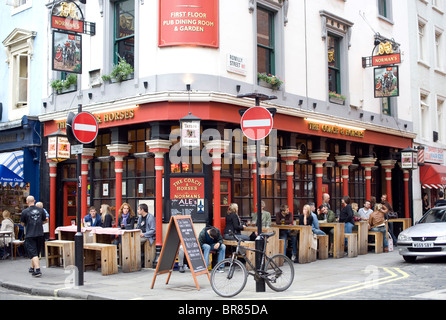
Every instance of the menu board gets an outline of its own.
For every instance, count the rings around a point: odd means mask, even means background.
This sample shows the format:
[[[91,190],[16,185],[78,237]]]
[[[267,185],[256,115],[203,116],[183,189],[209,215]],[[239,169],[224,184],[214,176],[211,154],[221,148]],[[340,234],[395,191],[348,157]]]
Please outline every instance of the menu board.
[[[170,180],[170,206],[171,216],[189,215],[196,219],[202,220],[206,211],[205,190],[203,177],[172,177]]]
[[[153,289],[156,278],[159,274],[169,273],[166,283],[168,283],[173,269],[180,244],[183,246],[183,249],[196,285],[197,289],[200,289],[195,275],[207,274],[210,281],[209,273],[197,238],[195,233],[191,216],[173,216],[170,220],[165,238],[160,256],[158,261],[151,288]]]

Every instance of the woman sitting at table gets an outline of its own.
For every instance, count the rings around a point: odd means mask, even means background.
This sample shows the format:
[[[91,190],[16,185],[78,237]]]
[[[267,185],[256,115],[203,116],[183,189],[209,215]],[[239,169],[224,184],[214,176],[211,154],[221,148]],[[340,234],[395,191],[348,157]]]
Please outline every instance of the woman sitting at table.
[[[298,216],[299,220],[299,225],[301,225],[312,226],[313,222],[313,218],[311,213],[311,209],[310,205],[306,204],[303,208],[303,214]]]
[[[135,225],[137,217],[131,207],[128,203],[123,203],[120,208],[118,212],[118,228],[130,230],[135,228]]]
[[[113,215],[112,217],[110,206],[107,204],[102,204],[100,208],[100,211],[102,223],[102,227],[105,228],[111,228],[113,225]]]
[[[224,237],[222,237],[226,240],[235,240],[234,236],[231,234],[235,234],[240,238],[245,241],[250,241],[250,236],[241,234],[241,232],[245,227],[245,225],[241,223],[240,216],[239,218],[238,211],[238,205],[235,203],[231,203],[228,208],[228,214],[226,217],[226,225],[224,231]]]
[[[14,224],[11,218],[10,219],[11,215],[8,210],[4,210],[2,214],[3,218],[3,220],[1,223],[1,227],[0,231],[5,231],[12,232],[13,234],[13,239],[14,237]],[[9,236],[4,238],[0,238],[0,246],[2,249],[7,246],[11,243],[11,239]],[[2,254],[6,257],[10,255],[6,251]]]
[[[349,196],[344,196],[341,201],[341,203],[344,207],[342,209],[340,213],[339,222],[345,224],[345,233],[352,233],[354,226],[354,215],[352,207],[350,203],[351,200]],[[345,240],[345,248],[347,248],[347,243],[348,245],[347,237]]]

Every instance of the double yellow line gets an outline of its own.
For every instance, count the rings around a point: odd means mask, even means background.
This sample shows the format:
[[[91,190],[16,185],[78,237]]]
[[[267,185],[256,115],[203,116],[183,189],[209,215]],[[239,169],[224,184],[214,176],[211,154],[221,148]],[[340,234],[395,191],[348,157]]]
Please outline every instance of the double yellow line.
[[[287,296],[277,297],[277,299],[302,300],[319,300],[326,299],[345,294],[370,288],[376,287],[380,285],[388,283],[405,279],[409,277],[407,273],[398,268],[384,268],[377,268],[384,270],[388,275],[382,278],[366,281],[352,285],[330,290],[320,292],[316,293],[296,296]],[[276,299],[276,297],[271,297],[268,299]]]

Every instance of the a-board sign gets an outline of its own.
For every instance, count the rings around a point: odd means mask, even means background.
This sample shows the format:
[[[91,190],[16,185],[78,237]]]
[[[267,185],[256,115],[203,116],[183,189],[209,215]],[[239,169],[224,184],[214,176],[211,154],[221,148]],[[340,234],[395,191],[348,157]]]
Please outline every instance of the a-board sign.
[[[174,267],[175,261],[181,243],[189,266],[195,282],[198,291],[200,289],[196,277],[198,275],[207,274],[210,281],[209,273],[193,226],[193,224],[191,216],[172,216],[169,223],[162,249],[154,275],[151,287],[153,289],[156,278],[159,274],[169,273],[166,283],[168,283]]]

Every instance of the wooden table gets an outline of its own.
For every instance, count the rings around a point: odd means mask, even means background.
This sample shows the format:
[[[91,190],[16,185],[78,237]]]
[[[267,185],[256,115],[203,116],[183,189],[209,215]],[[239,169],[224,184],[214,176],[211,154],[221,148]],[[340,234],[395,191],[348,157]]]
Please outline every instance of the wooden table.
[[[113,240],[116,236],[121,236],[120,264],[123,272],[132,272],[141,270],[141,240],[140,236],[141,230],[137,229],[128,230],[116,228],[88,227],[84,227],[80,229],[84,236],[84,243],[102,243],[111,244]],[[74,240],[74,236],[77,231],[77,226],[63,226],[56,229],[59,234],[59,240]]]
[[[313,237],[312,228],[311,226],[295,225],[272,225],[272,227],[284,230],[297,230],[299,233],[299,247],[298,260],[300,264],[309,263],[315,261],[315,256],[311,250],[311,245]]]
[[[356,221],[355,224],[358,228],[358,254],[361,255],[367,254],[368,250],[368,222],[366,221]]]
[[[402,231],[412,226],[412,219],[410,218],[398,218],[394,219],[390,219],[387,221],[392,222],[402,223],[403,225],[403,229]]]
[[[333,258],[340,258],[344,257],[344,245],[345,224],[343,223],[336,223],[338,222],[331,223],[323,222],[319,222],[320,229],[321,227],[328,228],[333,228],[334,230],[333,243]]]
[[[121,236],[120,264],[123,272],[132,272],[141,270],[141,239],[140,235],[141,231],[140,229],[134,229],[128,230],[116,228],[95,228],[91,230],[91,232],[95,238],[95,242],[101,243],[100,235],[110,235]]]
[[[266,228],[265,227],[261,229],[263,233],[269,233],[274,231],[277,233],[273,236],[268,238],[268,242],[266,250],[266,254],[270,256],[280,253],[279,240],[279,233],[277,229],[272,227]],[[248,235],[249,235],[253,232],[257,232],[258,228],[255,226],[248,226],[243,229],[241,233]]]

